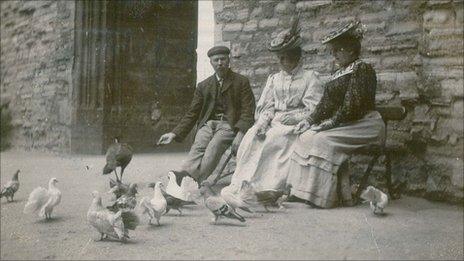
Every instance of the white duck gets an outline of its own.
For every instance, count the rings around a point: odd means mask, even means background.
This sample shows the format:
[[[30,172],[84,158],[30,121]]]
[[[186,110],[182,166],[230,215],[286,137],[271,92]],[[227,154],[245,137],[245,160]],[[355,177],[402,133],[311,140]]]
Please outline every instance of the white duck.
[[[43,217],[47,219],[50,219],[54,208],[61,202],[61,191],[56,187],[56,183],[59,181],[55,178],[51,178],[48,186],[48,190],[42,187],[38,187],[31,192],[29,196],[28,200],[24,208],[24,213],[28,214],[38,212],[39,217]]]

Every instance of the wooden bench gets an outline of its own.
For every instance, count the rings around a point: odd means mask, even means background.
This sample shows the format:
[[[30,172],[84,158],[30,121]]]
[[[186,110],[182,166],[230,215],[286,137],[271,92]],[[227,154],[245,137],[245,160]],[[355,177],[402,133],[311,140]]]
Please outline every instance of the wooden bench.
[[[372,157],[363,175],[359,186],[355,194],[355,200],[358,200],[360,195],[366,184],[369,176],[375,164],[383,154],[385,157],[385,176],[387,183],[387,188],[391,198],[395,198],[392,193],[391,174],[391,154],[403,149],[401,145],[396,145],[392,144],[387,141],[387,129],[389,121],[400,121],[404,119],[406,115],[406,109],[402,106],[377,106],[376,110],[380,113],[385,124],[385,141],[380,145],[371,145],[358,149],[353,154],[372,156]],[[219,170],[217,175],[213,182],[213,186],[221,179],[234,173],[233,172],[223,173],[226,166],[229,161],[233,156],[229,148],[226,152],[228,155],[223,164]]]
[[[384,142],[380,145],[370,145],[359,149],[354,152],[354,154],[372,156],[372,157],[364,173],[361,178],[358,189],[356,191],[354,200],[359,200],[359,197],[366,184],[370,174],[375,164],[381,156],[385,156],[385,175],[387,186],[388,193],[391,199],[396,198],[392,190],[391,163],[391,155],[401,150],[403,146],[398,144],[394,144],[388,141],[387,131],[388,129],[388,121],[399,121],[403,120],[406,116],[406,111],[405,107],[401,106],[377,106],[376,110],[380,113],[385,124],[385,138]]]

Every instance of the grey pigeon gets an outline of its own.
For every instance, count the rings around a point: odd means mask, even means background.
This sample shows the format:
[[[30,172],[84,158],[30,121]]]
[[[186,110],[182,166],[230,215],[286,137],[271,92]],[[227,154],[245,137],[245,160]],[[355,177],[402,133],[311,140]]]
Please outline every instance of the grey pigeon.
[[[128,188],[127,192],[118,198],[116,200],[112,205],[107,207],[110,211],[116,212],[120,210],[121,209],[131,210],[135,208],[137,204],[136,195],[138,192],[137,188],[138,188],[137,184],[135,183],[131,183]]]
[[[87,221],[99,232],[101,236],[100,241],[107,237],[118,239],[122,241],[126,241],[129,237],[128,229],[125,227],[122,215],[122,210],[119,210],[116,214],[110,211],[102,206],[102,199],[97,190],[92,193],[93,197],[93,200],[91,205],[88,210],[87,215]]]
[[[55,178],[51,178],[49,182],[48,190],[42,187],[38,187],[31,192],[29,196],[28,200],[24,208],[24,213],[28,214],[38,212],[39,217],[45,217],[47,220],[50,219],[54,208],[61,202],[61,191],[56,187],[56,183],[59,181]]]
[[[20,184],[18,179],[18,175],[20,172],[20,170],[17,170],[10,181],[3,187],[0,193],[0,198],[5,197],[9,203],[13,201],[14,194],[18,191],[19,187]]]
[[[248,208],[255,204],[257,200],[253,186],[249,182],[244,180],[240,189],[237,194],[230,191],[231,186],[224,187],[221,191],[221,197],[226,201],[228,205],[236,209],[238,208],[249,213],[254,213]]]
[[[284,190],[270,190],[272,189],[260,191],[255,193],[258,203],[265,207],[265,211],[269,211],[268,207],[276,207],[283,208],[283,207],[282,203],[288,198],[292,186],[289,183]]]
[[[244,217],[238,214],[232,206],[228,205],[226,201],[222,198],[214,195],[214,193],[211,189],[211,184],[207,181],[203,181],[201,185],[200,192],[204,199],[205,206],[210,210],[214,217],[212,221],[216,223],[219,217],[224,217],[232,219],[236,219],[242,222],[246,221]]]
[[[114,180],[110,178],[109,184],[110,186],[110,191],[109,189],[108,193],[113,193],[115,197],[114,198],[115,201],[117,199],[128,192],[129,188],[129,184],[126,184],[118,181],[114,181]]]
[[[387,206],[388,202],[388,195],[383,192],[380,190],[372,186],[368,186],[361,194],[360,197],[366,201],[364,202],[370,202],[370,207],[374,214],[383,214],[383,209]]]
[[[162,215],[165,214],[167,206],[167,202],[163,195],[161,191],[163,184],[160,182],[156,182],[154,189],[154,193],[152,198],[151,199],[147,197],[142,198],[139,205],[142,210],[142,214],[148,214],[149,218],[149,223],[151,224],[152,219],[156,219],[158,225],[160,225],[159,221]]]
[[[130,162],[133,154],[133,150],[131,146],[125,143],[120,143],[118,139],[119,138],[115,138],[115,142],[108,148],[106,155],[106,164],[103,169],[103,175],[107,175],[114,171],[116,177],[116,181],[121,182],[123,176],[124,170]],[[120,179],[118,176],[116,170],[117,166],[121,168],[120,173]]]

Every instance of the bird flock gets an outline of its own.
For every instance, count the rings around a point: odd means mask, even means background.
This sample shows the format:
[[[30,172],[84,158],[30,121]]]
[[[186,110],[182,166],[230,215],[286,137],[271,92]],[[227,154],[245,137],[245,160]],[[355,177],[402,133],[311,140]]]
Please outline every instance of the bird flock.
[[[125,242],[130,238],[129,231],[134,230],[140,223],[140,216],[147,216],[149,225],[155,220],[157,225],[160,225],[160,219],[172,209],[178,211],[178,215],[182,216],[182,208],[187,205],[202,205],[210,211],[212,216],[212,222],[216,223],[220,217],[246,222],[245,218],[240,212],[254,213],[256,207],[263,207],[267,212],[269,207],[284,208],[283,204],[289,197],[291,188],[290,184],[284,190],[271,190],[257,191],[251,182],[243,181],[238,192],[232,191],[230,186],[223,188],[219,194],[215,193],[210,182],[204,181],[199,185],[194,179],[188,176],[182,177],[179,182],[173,170],[168,172],[168,181],[166,186],[160,181],[151,183],[147,186],[153,189],[153,194],[137,200],[138,187],[136,183],[126,184],[122,181],[124,170],[132,159],[133,151],[130,146],[115,139],[114,143],[108,148],[106,155],[106,163],[102,172],[103,176],[113,172],[117,180],[109,179],[109,191],[105,192],[112,195],[111,201],[104,206],[101,193],[97,191],[92,191],[92,200],[87,213],[87,221],[100,235],[100,241],[109,238]],[[30,194],[22,212],[29,214],[36,214],[40,217],[48,220],[52,218],[53,209],[60,204],[62,193],[57,187],[58,180],[52,177],[48,183],[48,189],[37,187]],[[382,191],[370,186],[363,193],[361,197],[370,203],[372,209],[375,214],[382,213],[388,202],[388,197]],[[9,203],[13,200],[14,194],[19,190],[19,181],[18,176],[21,170],[17,170],[10,181],[3,187],[0,193],[0,197],[5,197]],[[115,170],[120,167],[120,176]]]

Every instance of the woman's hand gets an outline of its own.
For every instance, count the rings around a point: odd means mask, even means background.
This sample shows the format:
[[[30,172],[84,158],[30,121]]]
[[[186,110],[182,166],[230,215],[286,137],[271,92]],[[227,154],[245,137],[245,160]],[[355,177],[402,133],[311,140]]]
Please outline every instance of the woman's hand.
[[[295,134],[300,134],[304,132],[309,129],[310,129],[311,125],[306,119],[301,121],[294,127],[293,132]]]
[[[288,114],[284,114],[286,115],[283,115],[281,119],[281,123],[285,125],[294,125],[298,123],[299,121],[294,115]]]
[[[318,125],[311,127],[311,130],[316,131],[322,131],[330,129],[336,126],[333,120],[327,120],[325,121],[324,121]]]
[[[267,130],[267,125],[262,125],[258,127],[256,134],[257,137],[262,140],[265,139]]]

